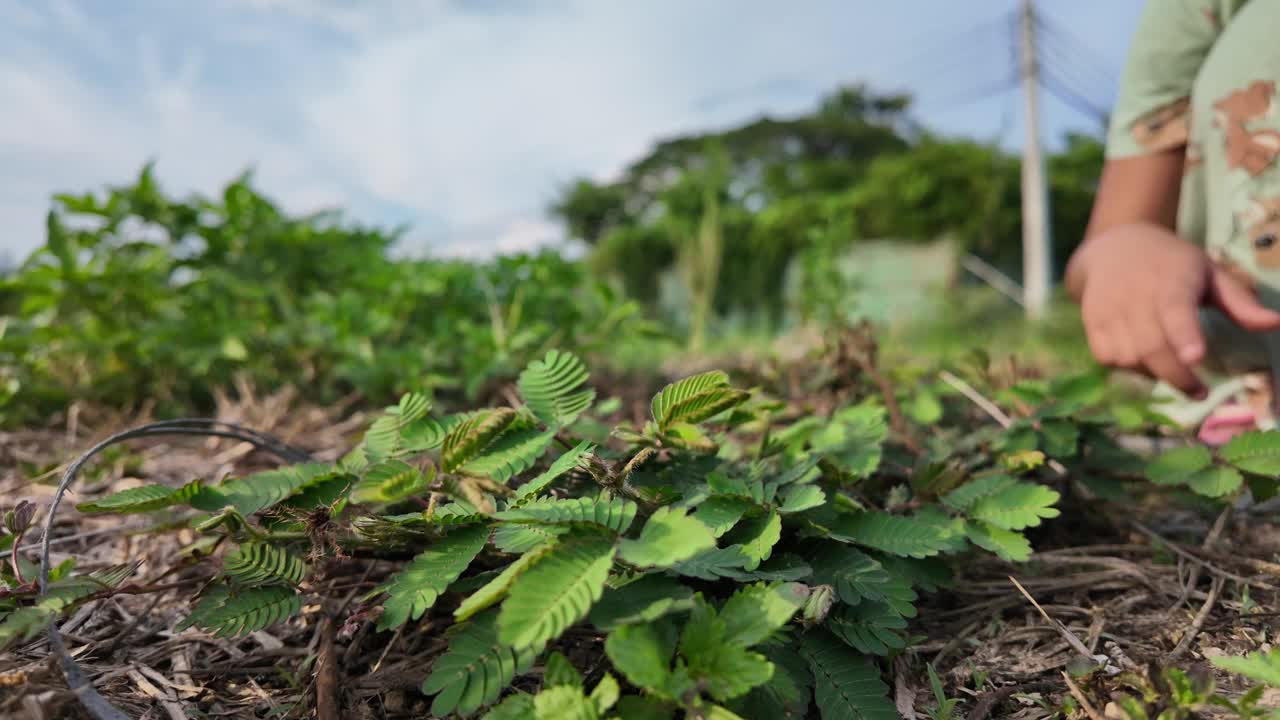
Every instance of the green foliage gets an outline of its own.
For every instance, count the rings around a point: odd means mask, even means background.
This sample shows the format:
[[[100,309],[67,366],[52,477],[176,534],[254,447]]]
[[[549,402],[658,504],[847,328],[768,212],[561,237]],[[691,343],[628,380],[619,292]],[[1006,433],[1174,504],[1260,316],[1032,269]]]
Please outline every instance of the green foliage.
[[[804,636],[799,647],[813,674],[815,699],[823,720],[891,720],[898,715],[887,697],[888,688],[880,679],[874,664],[828,634],[818,631],[811,631]]]
[[[92,502],[81,503],[76,506],[79,511],[87,513],[102,513],[125,514],[151,512],[164,509],[175,505],[188,503],[202,492],[203,486],[202,480],[195,480],[177,489],[154,485],[131,488]]]
[[[221,585],[216,585],[207,590],[188,618],[179,625],[178,630],[194,626],[207,631],[220,638],[241,636],[264,629],[297,613],[301,609],[302,596],[290,588],[274,585],[236,589]]]
[[[383,587],[388,596],[379,625],[379,629],[396,628],[411,619],[416,620],[432,607],[441,593],[461,575],[483,548],[488,538],[488,529],[480,525],[458,528],[429,549],[418,555],[410,564]]]
[[[595,393],[593,388],[581,389],[589,376],[587,369],[578,358],[568,353],[552,350],[545,358],[533,362],[520,374],[518,386],[521,395],[528,407],[538,419],[549,427],[557,429],[571,424],[594,403]]]
[[[592,604],[600,598],[614,558],[615,548],[609,538],[593,531],[585,531],[575,535],[561,539],[552,550],[538,559],[514,581],[498,618],[499,636],[502,641],[518,649],[542,646],[556,638],[570,626],[586,616]]]
[[[291,466],[196,488],[184,504],[196,513],[189,524],[222,559],[225,575],[209,585],[184,624],[227,638],[255,631],[295,616],[311,592],[302,548],[321,558],[336,549],[413,557],[362,598],[363,613],[383,632],[420,620],[443,633],[448,648],[432,662],[422,685],[436,716],[635,718],[804,716],[814,704],[822,718],[893,718],[882,673],[888,658],[906,650],[919,594],[947,586],[949,561],[984,550],[1010,561],[1027,560],[1032,550],[1024,532],[1058,516],[1059,492],[1043,483],[1045,469],[998,431],[950,436],[943,427],[907,477],[882,404],[863,393],[821,414],[754,397],[733,387],[727,373],[712,371],[667,384],[651,401],[652,418],[639,427],[619,423],[597,443],[575,436],[594,410],[583,405],[585,369],[572,354],[551,352],[521,376],[522,406],[434,415],[424,393],[412,394],[376,418],[360,445],[340,462]],[[1074,427],[1072,462],[1085,462],[1096,438],[1094,424],[1075,416],[1086,404],[1037,410]],[[120,513],[167,506],[174,490],[97,500],[98,509]],[[1239,473],[1222,458],[1193,462],[1192,475],[1214,469]],[[40,627],[29,606],[7,615],[15,626]],[[606,664],[579,664],[581,648],[602,648]],[[1184,472],[1176,458],[1163,460],[1164,477]],[[542,685],[520,679],[542,662]]]
[[[678,424],[696,424],[744,402],[748,395],[731,387],[728,376],[723,371],[710,371],[705,373],[680,380],[665,387],[652,401],[652,415],[660,431],[666,432]]]
[[[228,552],[224,559],[224,569],[226,574],[237,582],[244,585],[260,585],[278,582],[296,586],[300,584],[306,572],[306,565],[302,560],[282,547],[261,542],[247,542]]]
[[[256,190],[249,174],[233,179],[215,196],[180,199],[166,194],[149,165],[130,183],[93,193],[55,195],[48,217],[46,242],[0,283],[0,422],[7,425],[51,417],[74,401],[128,408],[155,401],[160,416],[200,415],[213,408],[215,389],[234,387],[237,376],[258,387],[305,384],[310,400],[332,402],[355,391],[375,405],[414,390],[441,402],[473,402],[493,384],[513,380],[527,361],[544,356],[551,345],[586,353],[608,350],[651,330],[632,303],[592,276],[588,267],[551,251],[479,261],[395,258],[391,252],[401,233],[358,225],[333,212],[293,218]]]
[[[422,687],[424,693],[435,696],[431,708],[433,714],[443,717],[455,712],[464,716],[471,715],[482,707],[495,701],[517,675],[531,667],[538,649],[515,650],[499,639],[496,613],[491,611],[480,615],[457,628],[450,638],[448,651],[432,664],[431,670]]]

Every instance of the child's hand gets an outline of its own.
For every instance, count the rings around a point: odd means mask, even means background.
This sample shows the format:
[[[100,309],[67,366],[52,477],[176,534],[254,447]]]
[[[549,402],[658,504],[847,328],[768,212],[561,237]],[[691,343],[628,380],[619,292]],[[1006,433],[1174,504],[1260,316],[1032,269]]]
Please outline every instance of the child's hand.
[[[1071,272],[1080,278],[1079,294],[1084,325],[1094,357],[1104,365],[1139,371],[1161,379],[1195,397],[1206,391],[1193,369],[1203,358],[1206,349],[1197,311],[1202,304],[1216,306],[1243,328],[1254,332],[1280,329],[1280,314],[1261,305],[1252,290],[1212,262],[1202,249],[1180,238],[1164,227],[1147,223],[1115,226],[1089,239],[1073,258]]]

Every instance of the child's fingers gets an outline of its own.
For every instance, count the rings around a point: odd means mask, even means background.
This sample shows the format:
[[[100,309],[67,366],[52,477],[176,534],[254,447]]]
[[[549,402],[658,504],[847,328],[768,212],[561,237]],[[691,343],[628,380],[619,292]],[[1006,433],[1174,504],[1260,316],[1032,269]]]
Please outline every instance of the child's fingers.
[[[1192,370],[1179,359],[1179,354],[1169,337],[1164,325],[1161,308],[1151,308],[1151,314],[1145,317],[1140,315],[1134,318],[1130,329],[1140,364],[1144,370],[1152,376],[1163,380],[1188,395],[1198,395],[1203,389],[1201,382]]]
[[[1178,359],[1186,366],[1195,366],[1204,358],[1205,344],[1199,321],[1199,309],[1195,299],[1188,295],[1170,298],[1157,309],[1159,323],[1169,344],[1174,350]]]
[[[1253,291],[1220,268],[1214,268],[1212,272],[1209,296],[1211,301],[1223,311],[1242,328],[1256,332],[1280,329],[1280,313],[1263,306],[1258,300]]]

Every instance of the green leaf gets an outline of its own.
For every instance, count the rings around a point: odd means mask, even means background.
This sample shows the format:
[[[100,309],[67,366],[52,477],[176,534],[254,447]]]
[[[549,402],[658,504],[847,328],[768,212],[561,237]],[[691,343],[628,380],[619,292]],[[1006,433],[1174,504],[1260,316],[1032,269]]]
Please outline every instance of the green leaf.
[[[674,425],[683,423],[694,424],[704,421],[746,401],[750,394],[731,387],[727,374],[717,370],[688,377],[664,387],[653,399],[651,405],[652,415],[660,430],[666,432]]]
[[[757,583],[740,589],[729,598],[719,612],[719,616],[724,619],[726,641],[750,647],[760,643],[789,622],[805,603],[810,594],[808,586],[797,583],[777,583],[771,584]]]
[[[980,500],[986,497],[998,494],[1019,481],[1015,478],[1007,475],[985,475],[971,480],[943,496],[941,501],[948,506],[960,511],[967,511]]]
[[[542,360],[534,361],[519,375],[518,388],[521,396],[531,412],[541,421],[553,430],[570,425],[591,406],[595,398],[595,389],[579,389],[590,378],[587,369],[579,359],[570,353],[552,350]]]
[[[545,472],[516,489],[515,494],[516,498],[525,498],[540,492],[561,476],[574,469],[583,466],[594,451],[596,446],[584,440],[557,458]]]
[[[638,506],[632,501],[603,493],[597,497],[582,497],[564,500],[554,499],[539,499],[518,507],[496,513],[495,518],[505,521],[551,524],[589,523],[620,533],[625,533],[635,518]]]
[[[782,496],[782,504],[777,510],[784,514],[802,512],[823,505],[826,501],[826,494],[819,486],[810,484],[802,484],[800,485],[791,485],[784,490]]]
[[[606,672],[599,681],[589,697],[598,712],[602,714],[608,711],[617,703],[621,693],[620,685],[612,675]]]
[[[535,716],[533,720],[600,720],[595,704],[584,695],[581,688],[562,685],[543,690],[534,697]]]
[[[452,629],[448,650],[432,664],[430,673],[422,687],[423,694],[436,696],[431,707],[432,714],[440,718],[455,713],[466,716],[495,701],[517,675],[531,668],[540,648],[534,648],[518,651],[499,640],[495,612],[488,612]]]
[[[530,429],[512,429],[504,433],[478,455],[469,460],[457,470],[463,474],[488,478],[500,483],[505,483],[511,478],[533,466],[544,453],[553,440],[555,433]]]
[[[842,643],[826,632],[811,631],[802,638],[800,651],[808,663],[814,678],[815,698],[823,720],[897,720],[898,714],[888,698],[888,688],[881,680],[876,666],[860,653]]]
[[[246,517],[278,505],[314,483],[329,478],[333,468],[323,463],[308,463],[264,471],[243,478],[228,480],[216,488],[224,496],[225,501]]]
[[[764,656],[750,651],[730,638],[727,621],[699,597],[684,628],[679,645],[680,654],[686,661],[690,679],[715,699],[725,701],[746,693],[752,688],[767,682],[772,676],[773,667]],[[737,629],[750,633],[754,628],[739,624]]]
[[[556,546],[517,578],[510,589],[508,598],[502,605],[498,620],[500,639],[517,648],[541,646],[556,638],[572,625],[585,617],[593,604],[600,599],[616,550],[614,540],[594,532],[579,532],[562,538]]]
[[[686,610],[692,607],[693,591],[675,579],[657,574],[647,575],[617,588],[611,587],[606,589],[601,598],[591,610],[587,619],[600,630],[606,632],[626,624],[654,622],[668,613]]]
[[[1206,497],[1219,498],[1232,494],[1243,485],[1244,479],[1240,472],[1234,468],[1215,466],[1203,470],[1187,478],[1187,485],[1195,492]]]
[[[1250,431],[1234,437],[1218,451],[1222,459],[1244,472],[1271,477],[1280,477],[1280,431]]]
[[[504,523],[498,526],[493,535],[494,546],[502,552],[511,553],[523,553],[548,543],[561,535],[571,531],[572,527],[568,524],[563,525]]]
[[[747,695],[735,700],[731,706],[738,714],[751,718],[803,718],[807,713],[812,695],[812,679],[810,671],[803,658],[793,649],[794,643],[785,645],[775,644],[764,648],[762,652],[774,666],[773,675],[768,682],[751,690]]]
[[[1148,479],[1157,484],[1164,485],[1174,485],[1183,483],[1191,476],[1209,467],[1213,461],[1210,452],[1205,446],[1195,445],[1166,451],[1155,458],[1146,466],[1145,473]]]
[[[464,600],[454,612],[455,621],[464,621],[501,600],[505,596],[516,579],[535,562],[550,551],[554,545],[553,541],[534,549],[526,552],[513,562],[509,564],[495,577]]]
[[[443,441],[441,456],[441,466],[444,471],[451,473],[456,471],[482,452],[516,420],[516,412],[508,408],[500,408],[481,411],[472,414],[452,428]]]
[[[712,549],[696,555],[688,560],[677,564],[672,568],[679,574],[710,581],[718,580],[743,569],[747,563],[748,559],[738,544],[729,547]]]
[[[483,548],[489,536],[489,528],[482,524],[457,529],[414,558],[403,570],[392,577],[383,587],[389,596],[384,604],[384,612],[378,623],[379,630],[399,627],[410,619],[417,620],[434,605],[440,594],[462,574]]]
[[[913,420],[922,425],[932,425],[938,422],[943,417],[943,407],[936,394],[927,386],[921,386],[915,393],[909,408],[909,412]]]
[[[951,545],[951,536],[942,528],[933,524],[877,511],[867,511],[855,514],[841,514],[831,524],[827,534],[834,540],[861,545],[895,555],[917,558],[929,557],[937,554]]]
[[[1216,666],[1227,671],[1238,674],[1273,688],[1280,688],[1280,649],[1274,649],[1268,652],[1255,652],[1242,656],[1219,656],[1211,657],[1210,661]]]
[[[671,720],[674,716],[674,711],[672,707],[653,697],[625,696],[619,699],[617,717],[621,720]]]
[[[263,542],[247,542],[239,545],[224,557],[224,571],[242,585],[256,585],[281,582],[296,586],[301,583],[306,571],[306,565],[301,559],[290,553],[285,548]]]
[[[713,495],[698,505],[694,516],[701,522],[709,527],[716,538],[720,537],[730,530],[743,516],[750,509],[757,507],[754,502],[744,498],[725,495]]]
[[[815,452],[827,455],[844,470],[856,478],[868,477],[878,468],[881,461],[883,445],[889,435],[885,408],[871,401],[842,409],[833,414],[830,422],[810,438],[810,444]]]
[[[222,586],[213,586],[201,600],[186,621],[179,626],[179,630],[192,626],[200,627],[219,638],[237,637],[261,630],[289,618],[301,609],[301,596],[290,588],[274,585],[232,591]]]
[[[870,601],[854,606],[841,606],[828,617],[826,625],[831,632],[861,653],[884,656],[895,650],[902,650],[906,645],[905,638],[898,632],[907,628],[907,620],[885,604]]]
[[[426,476],[419,469],[399,460],[384,460],[369,468],[351,490],[351,501],[357,503],[394,503],[421,492],[428,486],[433,478]]]
[[[1057,517],[1061,513],[1051,506],[1060,499],[1060,494],[1056,491],[1039,484],[1019,482],[1002,490],[999,494],[990,495],[979,500],[968,510],[968,515],[973,518],[984,521],[994,526],[1010,530],[1019,530],[1040,525],[1042,519]]]
[[[772,555],[772,550],[781,538],[782,523],[780,515],[775,511],[771,511],[766,515],[761,515],[739,524],[732,533],[729,541],[740,546],[740,551],[746,559],[744,568],[749,571],[754,570]]]
[[[889,572],[881,562],[854,548],[827,548],[814,558],[814,582],[830,585],[835,588],[842,602],[851,605],[857,605],[866,600],[885,603],[900,614],[909,617],[915,615],[914,602],[918,597],[907,580],[897,574]]]
[[[667,697],[666,693],[671,677],[670,665],[676,646],[676,640],[668,625],[657,623],[645,623],[621,626],[610,632],[605,643],[605,651],[616,670],[624,675],[632,685],[655,693],[662,697]]]
[[[980,547],[994,553],[1002,559],[1011,562],[1025,562],[1030,559],[1032,548],[1030,542],[1019,532],[999,527],[980,521],[970,523],[966,527],[966,535],[971,542]]]
[[[76,506],[77,510],[87,513],[103,513],[126,514],[152,512],[176,505],[189,503],[192,499],[205,490],[201,480],[195,480],[179,488],[156,485],[143,486],[125,490],[92,502],[81,503]]]
[[[534,697],[525,693],[515,693],[507,697],[499,704],[491,709],[483,716],[483,720],[529,720],[534,717],[535,712]]]
[[[623,539],[618,548],[619,559],[638,567],[670,567],[716,546],[715,537],[708,526],[694,517],[687,515],[687,511],[665,506],[660,508],[648,519],[637,540]]]
[[[1041,433],[1044,443],[1043,449],[1049,456],[1059,458],[1069,458],[1075,456],[1077,452],[1080,435],[1079,429],[1073,421],[1062,419],[1051,419],[1041,422]]]
[[[582,675],[560,651],[554,651],[547,656],[543,676],[543,687],[547,688],[559,685],[568,685],[580,689],[584,687]]]
[[[430,400],[426,395],[419,393],[408,393],[402,396],[397,406],[387,409],[385,413],[373,422],[366,432],[362,442],[363,450],[369,460],[376,461],[398,453],[403,447],[402,431],[410,425],[426,416],[431,406]]]

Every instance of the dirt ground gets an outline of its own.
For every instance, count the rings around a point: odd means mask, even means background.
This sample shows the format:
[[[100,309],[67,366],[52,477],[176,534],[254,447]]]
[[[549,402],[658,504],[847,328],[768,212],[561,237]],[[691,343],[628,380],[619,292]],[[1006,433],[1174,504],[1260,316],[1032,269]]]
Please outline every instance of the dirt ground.
[[[1029,563],[1014,566],[989,558],[964,565],[951,588],[923,597],[909,632],[917,642],[893,662],[893,693],[901,716],[925,718],[935,702],[922,668],[931,662],[944,681],[948,697],[961,699],[955,718],[1000,718],[1107,717],[1107,703],[1152,665],[1209,674],[1208,657],[1269,648],[1280,586],[1280,532],[1268,516],[1245,506],[1210,516],[1174,506],[1118,507],[1067,496],[1060,517],[1044,524],[1032,538],[1038,551]],[[321,718],[429,718],[429,701],[417,691],[430,661],[446,644],[429,624],[390,637],[373,633],[358,600],[390,573],[394,565],[382,557],[327,560],[313,588],[325,600],[289,623],[237,640],[220,640],[198,630],[174,631],[208,572],[177,557],[191,531],[147,532],[146,517],[102,518],[78,514],[70,504],[146,482],[171,484],[261,469],[273,461],[228,440],[150,439],[131,443],[129,453],[107,458],[88,472],[55,523],[54,563],[74,555],[81,571],[134,561],[139,565],[122,593],[86,604],[60,625],[74,656],[100,692],[133,718],[315,718],[318,696],[338,706],[317,709]],[[264,430],[323,459],[334,459],[356,441],[370,417],[343,405],[322,409],[299,406],[294,390],[264,396],[242,387],[239,400],[221,398],[217,417]],[[8,505],[22,498],[46,504],[56,483],[58,466],[105,434],[91,428],[122,428],[146,418],[72,415],[60,428],[0,435],[0,490]],[[0,657],[0,719],[86,718],[41,639]],[[1217,676],[1222,690],[1243,692],[1229,677]],[[1064,702],[1082,708],[1081,697],[1091,707],[1063,715]],[[1095,671],[1074,681],[1083,664],[1092,664]],[[600,649],[581,646],[585,658]]]

